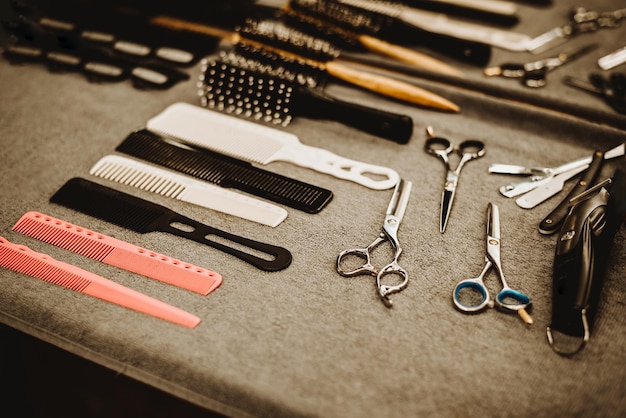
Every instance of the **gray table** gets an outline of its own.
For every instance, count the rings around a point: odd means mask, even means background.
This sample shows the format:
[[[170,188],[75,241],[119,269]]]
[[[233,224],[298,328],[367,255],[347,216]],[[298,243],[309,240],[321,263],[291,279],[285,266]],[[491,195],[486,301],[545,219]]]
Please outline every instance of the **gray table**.
[[[458,64],[469,76],[461,83],[417,73],[405,77],[460,104],[462,113],[450,114],[412,107],[339,84],[328,85],[328,94],[412,116],[415,130],[409,145],[399,145],[334,123],[297,118],[286,130],[299,136],[301,141],[353,159],[390,167],[415,184],[399,235],[404,251],[400,262],[411,275],[407,289],[393,296],[394,307],[388,310],[378,299],[372,277],[343,278],[333,268],[338,252],[352,245],[367,245],[378,233],[392,191],[377,191],[285,163],[274,163],[263,168],[333,190],[334,200],[315,216],[291,209],[283,224],[270,228],[97,179],[90,179],[164,205],[225,231],[284,246],[293,253],[293,265],[280,272],[263,272],[215,249],[162,233],[138,234],[49,202],[50,196],[71,177],[88,177],[90,167],[148,120],[173,102],[197,103],[195,80],[199,68],[189,69],[192,79],[166,91],[136,91],[127,83],[101,85],[88,83],[79,75],[57,75],[35,66],[14,66],[0,59],[0,123],[2,196],[0,236],[78,266],[198,315],[203,322],[190,330],[4,269],[0,275],[0,322],[196,404],[232,416],[406,417],[411,416],[622,416],[626,411],[624,275],[626,271],[624,229],[619,230],[610,259],[597,320],[589,345],[575,358],[562,358],[551,351],[544,334],[551,317],[551,283],[555,238],[539,235],[536,225],[561,198],[557,197],[532,210],[523,210],[497,192],[509,177],[486,174],[491,162],[554,166],[625,140],[626,120],[597,99],[561,85],[560,77],[569,74],[583,77],[595,68],[594,58],[618,48],[626,35],[626,27],[578,36],[569,45],[599,42],[598,51],[552,73],[546,89],[530,92],[510,80],[483,78],[480,69]],[[225,281],[215,292],[205,297],[132,274],[11,231],[11,227],[25,212],[35,210],[221,273]],[[510,283],[532,297],[534,325],[526,326],[517,317],[492,310],[472,317],[456,312],[451,302],[452,287],[459,279],[478,275],[483,264],[485,211],[489,201],[498,204],[501,212],[504,269]],[[459,141],[472,136],[487,143],[487,156],[465,167],[447,231],[438,233],[439,199],[444,173],[441,163],[423,152],[424,130],[429,124],[440,135]],[[560,2],[546,10],[521,5],[522,24],[515,28],[535,35],[563,21],[573,2]],[[494,51],[493,64],[532,56]],[[619,1],[597,1],[592,5],[600,11],[615,8]],[[495,291],[495,279],[487,283]]]

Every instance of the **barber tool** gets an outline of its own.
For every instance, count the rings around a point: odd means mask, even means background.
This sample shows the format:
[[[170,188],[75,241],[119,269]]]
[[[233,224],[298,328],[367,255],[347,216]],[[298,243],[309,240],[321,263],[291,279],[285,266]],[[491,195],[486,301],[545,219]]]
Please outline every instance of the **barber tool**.
[[[115,150],[168,168],[198,179],[215,184],[223,188],[232,188],[309,213],[318,213],[333,199],[333,193],[329,190],[278,174],[258,168],[247,162],[204,149],[194,149],[144,129],[131,133]]]
[[[56,260],[45,254],[36,252],[25,246],[14,244],[0,236],[0,266],[24,274],[94,297],[189,328],[193,328],[201,322],[200,318],[187,312],[116,283],[110,280],[67,263]]]
[[[556,175],[546,182],[540,181],[534,189],[517,198],[515,202],[520,207],[526,209],[531,209],[563,190],[566,181],[587,170],[588,166],[580,166]]]
[[[287,211],[281,207],[271,204],[188,177],[184,176],[128,158],[115,155],[109,155],[100,159],[90,170],[91,175],[141,189],[217,211],[273,227],[279,225],[287,216]]]
[[[192,145],[208,149],[261,164],[268,164],[275,161],[284,161],[315,170],[344,180],[348,180],[375,190],[382,190],[394,187],[399,178],[397,172],[390,168],[363,163],[338,156],[326,150],[302,144],[294,134],[201,107],[181,102],[171,105],[147,122],[147,129],[170,136]]]
[[[493,164],[489,166],[488,173],[497,174],[524,175],[527,176],[524,181],[511,183],[505,186],[500,187],[499,190],[502,195],[509,198],[515,197],[528,192],[551,181],[556,176],[571,170],[575,170],[582,166],[586,167],[592,162],[593,156],[589,156],[572,161],[557,167],[525,167],[516,165],[500,164]],[[610,159],[625,155],[626,148],[623,143],[603,153],[605,159]]]
[[[187,290],[206,295],[218,287],[222,281],[221,275],[215,272],[180,261],[105,235],[38,212],[31,211],[26,213],[17,221],[12,230],[110,265],[170,284]]]
[[[359,70],[338,59],[340,51],[337,50],[324,39],[315,38],[294,29],[286,27],[279,22],[266,20],[258,21],[250,20],[236,32],[225,31],[221,29],[168,16],[157,16],[150,20],[151,24],[162,26],[172,29],[191,31],[228,40],[231,44],[235,45],[241,42],[293,58],[309,65],[317,67],[332,76],[348,83],[385,96],[421,106],[447,111],[458,112],[460,107],[450,101],[429,91],[398,79]]]
[[[442,194],[440,213],[440,232],[444,234],[451,211],[462,167],[468,162],[482,157],[486,154],[485,145],[482,141],[470,139],[464,141],[457,145],[453,145],[448,139],[441,137],[434,136],[432,127],[427,127],[427,133],[429,137],[425,140],[424,150],[428,153],[440,159],[444,164],[446,168],[446,177]],[[453,152],[461,157],[455,169],[451,168],[449,157]]]
[[[615,172],[614,176],[600,183],[570,200],[571,207],[558,235],[553,266],[552,301],[552,315],[550,324],[546,330],[548,343],[557,354],[569,357],[579,352],[589,340],[593,329],[606,269],[611,260],[610,255],[615,235],[626,217],[626,165],[622,164]]]
[[[340,100],[327,95],[320,90],[302,86],[280,78],[220,61],[205,59],[203,64],[198,95],[201,99],[201,105],[217,111],[283,126],[287,126],[293,117],[300,115],[306,117],[339,121],[347,125],[398,143],[405,144],[409,141],[413,130],[413,121],[409,116],[388,112],[378,109]]]
[[[602,57],[598,59],[598,65],[601,69],[606,70],[610,70],[622,64],[626,63],[626,45],[625,47],[620,48],[613,52]]]
[[[528,35],[481,24],[473,23],[450,17],[444,14],[404,6],[395,2],[383,1],[353,0],[338,0],[341,2],[355,7],[380,13],[402,21],[417,28],[430,32],[454,37],[465,40],[484,44],[511,51],[527,51],[527,44],[533,39]]]
[[[457,77],[463,77],[463,73],[452,66],[432,57],[401,45],[389,42],[376,37],[377,28],[368,26],[353,9],[347,9],[337,1],[295,0],[291,0],[282,9],[290,25],[308,25],[309,31],[313,29],[317,32],[330,33],[336,36],[353,41],[367,50],[432,72]]]
[[[582,80],[574,77],[568,76],[563,79],[563,83],[567,85],[595,95],[601,98],[615,111],[622,114],[626,114],[626,74],[620,73],[611,73],[608,78],[598,73],[590,73],[587,80]]]
[[[527,87],[536,88],[544,87],[547,83],[546,77],[547,73],[565,64],[586,54],[597,47],[594,43],[574,50],[569,52],[562,52],[555,56],[530,62],[524,64],[514,63],[505,63],[497,66],[485,68],[483,72],[485,76],[498,76],[520,80],[521,84]]]
[[[249,239],[222,231],[181,215],[165,207],[81,178],[72,178],[51,197],[50,201],[142,234],[157,231],[168,233],[207,245],[234,256],[264,271],[277,271],[287,268],[291,263],[293,257],[287,249]],[[237,248],[223,244],[223,240],[236,244]],[[262,258],[251,253],[264,253]],[[243,251],[240,247],[245,247],[249,252]],[[219,236],[219,241],[212,239]]]
[[[593,32],[601,29],[618,27],[626,16],[626,8],[618,9],[612,11],[600,12],[589,10],[583,7],[574,7],[570,14],[570,21],[563,25],[554,28],[532,39],[527,45],[530,52],[537,54],[542,53],[563,43],[570,39],[576,35],[583,33]]]
[[[375,276],[378,295],[386,307],[392,307],[393,303],[389,298],[391,294],[399,292],[408,286],[408,272],[397,263],[402,252],[397,233],[408,203],[412,186],[411,182],[400,179],[395,188],[386,213],[381,232],[377,238],[366,248],[352,248],[342,251],[337,258],[336,269],[339,274],[346,277],[352,277],[365,274]],[[389,242],[395,252],[393,260],[379,270],[372,265],[371,254],[382,242]],[[354,256],[365,261],[363,265],[353,270],[346,270],[345,266],[349,264],[349,259]],[[400,280],[398,284],[387,285],[382,283],[386,276],[399,276]]]
[[[497,205],[489,202],[487,212],[487,222],[486,245],[485,266],[478,277],[460,281],[455,287],[453,293],[453,302],[456,308],[465,313],[477,313],[494,306],[502,311],[511,313],[515,311],[526,324],[532,324],[533,320],[527,311],[531,306],[531,299],[521,292],[510,288],[506,282],[501,263],[501,248],[499,210]],[[492,301],[483,280],[493,266],[502,284],[502,289],[496,296]]]
[[[418,9],[428,10],[434,12],[445,13],[449,15],[467,19],[507,26],[512,26],[520,22],[517,15],[518,9],[518,5],[511,1],[497,0],[398,0],[396,1]]]

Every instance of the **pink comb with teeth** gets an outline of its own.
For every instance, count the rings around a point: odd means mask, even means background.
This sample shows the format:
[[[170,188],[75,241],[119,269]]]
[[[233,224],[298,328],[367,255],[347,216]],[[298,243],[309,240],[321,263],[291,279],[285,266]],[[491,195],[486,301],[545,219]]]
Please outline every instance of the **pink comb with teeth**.
[[[145,249],[131,244],[40,213],[31,211],[23,215],[13,227],[13,230],[48,243],[119,268],[139,274],[188,290],[205,295],[218,287],[222,281],[221,275],[215,272],[192,265]]]
[[[189,328],[193,328],[200,323],[200,318],[192,314],[104,278],[75,266],[56,260],[45,254],[35,252],[27,247],[14,244],[0,236],[0,266],[21,273],[88,295]]]

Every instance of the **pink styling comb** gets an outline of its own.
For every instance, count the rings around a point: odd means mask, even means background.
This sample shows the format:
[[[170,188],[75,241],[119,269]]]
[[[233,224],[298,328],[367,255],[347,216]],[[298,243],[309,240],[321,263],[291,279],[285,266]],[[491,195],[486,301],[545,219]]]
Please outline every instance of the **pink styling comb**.
[[[75,266],[54,259],[47,255],[33,251],[27,247],[14,244],[0,236],[0,266],[21,273],[83,293],[140,312],[190,328],[193,328],[199,324],[200,318],[187,312],[138,292]]]
[[[149,277],[182,288],[206,295],[220,285],[222,281],[220,274],[159,254],[131,244],[40,213],[31,211],[23,215],[13,227],[13,230],[48,243],[119,268]]]

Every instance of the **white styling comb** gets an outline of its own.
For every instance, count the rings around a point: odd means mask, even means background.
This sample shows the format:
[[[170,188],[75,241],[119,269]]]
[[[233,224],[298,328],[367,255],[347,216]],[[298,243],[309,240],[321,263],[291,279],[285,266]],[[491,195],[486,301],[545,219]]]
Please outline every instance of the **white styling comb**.
[[[352,181],[375,190],[384,190],[394,187],[399,179],[398,173],[390,168],[368,164],[341,157],[326,150],[302,144],[296,135],[201,107],[185,103],[176,103],[171,105],[158,115],[148,121],[146,127],[150,130],[170,136],[192,145],[216,151],[237,158],[265,165],[277,161],[289,162],[346,180]]]

